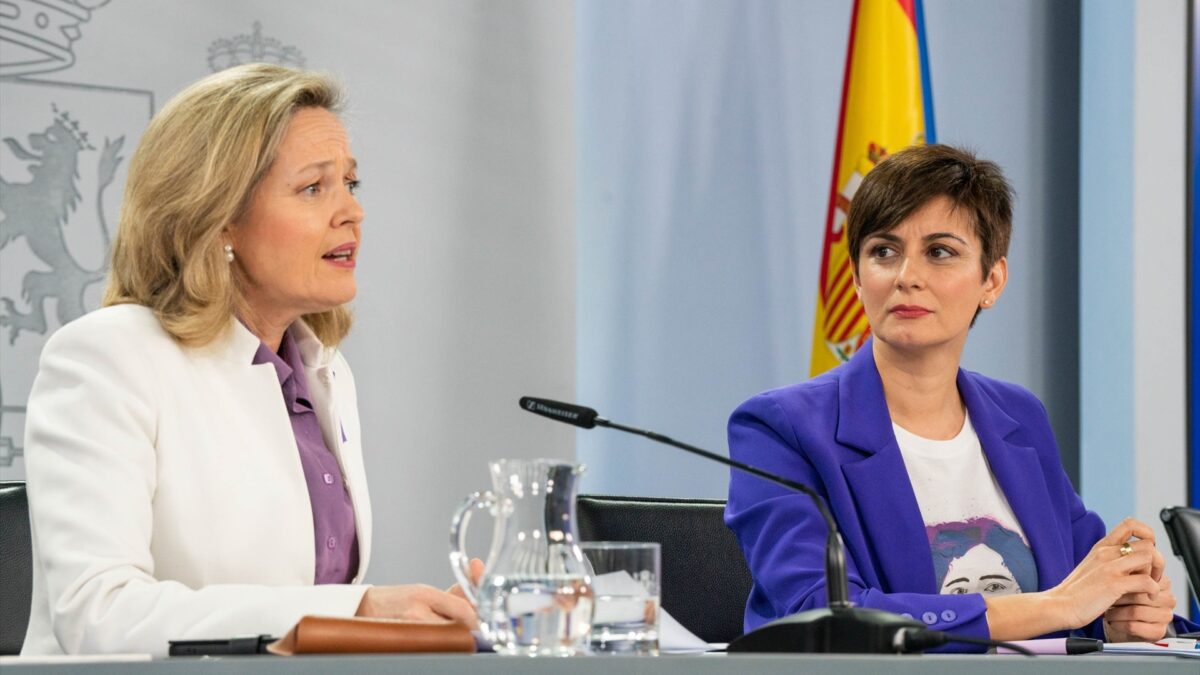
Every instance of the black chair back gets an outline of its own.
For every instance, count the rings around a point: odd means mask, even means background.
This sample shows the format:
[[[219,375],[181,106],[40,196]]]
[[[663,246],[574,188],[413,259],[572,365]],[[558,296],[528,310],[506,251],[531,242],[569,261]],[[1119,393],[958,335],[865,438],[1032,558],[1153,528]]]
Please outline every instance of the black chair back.
[[[636,541],[660,543],[662,555],[661,606],[684,626],[706,642],[728,643],[743,633],[744,609],[752,584],[750,572],[735,537],[723,522],[725,502],[720,500],[670,499],[582,495],[578,499],[579,532],[583,541]]]
[[[1172,549],[1175,555],[1183,560],[1190,580],[1190,586],[1195,597],[1200,601],[1200,510],[1184,507],[1169,507],[1160,511],[1160,517],[1167,531]]]
[[[32,574],[31,536],[25,483],[21,481],[0,481],[0,655],[13,655],[19,653],[25,637],[31,606]]]

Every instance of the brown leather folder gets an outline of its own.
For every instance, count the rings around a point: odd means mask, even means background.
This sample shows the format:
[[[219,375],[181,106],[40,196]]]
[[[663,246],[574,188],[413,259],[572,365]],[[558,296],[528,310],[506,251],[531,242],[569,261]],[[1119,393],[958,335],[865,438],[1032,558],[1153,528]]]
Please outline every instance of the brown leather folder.
[[[279,655],[343,653],[399,653],[476,652],[476,644],[468,628],[456,622],[420,623],[384,619],[305,616],[283,638],[266,647],[271,653]]]

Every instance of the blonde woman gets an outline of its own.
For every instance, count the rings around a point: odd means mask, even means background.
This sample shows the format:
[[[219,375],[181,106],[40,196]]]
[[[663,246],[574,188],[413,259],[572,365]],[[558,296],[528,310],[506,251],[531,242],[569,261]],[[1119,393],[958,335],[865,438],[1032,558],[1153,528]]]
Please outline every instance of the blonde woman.
[[[359,586],[371,554],[371,519],[352,372],[336,346],[349,330],[363,212],[356,198],[357,166],[341,121],[337,86],[321,75],[262,64],[238,67],[211,76],[182,91],[155,116],[133,155],[102,308],[62,328],[47,342],[29,401],[26,432],[27,476],[34,545],[33,607],[23,654],[142,652],[163,655],[170,640],[283,632],[304,614],[474,621],[473,610],[463,598],[426,586]]]

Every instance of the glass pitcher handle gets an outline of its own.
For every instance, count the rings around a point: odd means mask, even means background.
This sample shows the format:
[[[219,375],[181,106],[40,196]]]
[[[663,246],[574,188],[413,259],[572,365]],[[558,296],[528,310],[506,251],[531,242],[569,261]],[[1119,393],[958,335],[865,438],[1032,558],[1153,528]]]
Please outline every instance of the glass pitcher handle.
[[[471,513],[476,510],[493,508],[496,504],[495,496],[490,492],[476,493],[470,495],[462,502],[453,515],[450,532],[450,561],[452,572],[467,598],[473,605],[478,606],[478,587],[470,578],[470,557],[465,551],[465,536]]]

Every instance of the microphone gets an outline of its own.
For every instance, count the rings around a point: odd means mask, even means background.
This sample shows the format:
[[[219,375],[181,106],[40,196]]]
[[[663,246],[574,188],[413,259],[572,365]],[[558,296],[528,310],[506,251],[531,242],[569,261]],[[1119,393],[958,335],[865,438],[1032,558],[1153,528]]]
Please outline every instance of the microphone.
[[[607,427],[608,421],[598,417],[597,412],[593,409],[577,405],[544,399],[525,396],[519,400],[520,407],[526,411],[586,429],[592,429],[597,423]]]
[[[737,638],[726,649],[731,652],[900,653],[925,649],[957,638],[929,629],[920,622],[884,611],[854,607],[849,601],[847,575],[843,544],[835,520],[820,496],[810,488],[800,483],[706,450],[680,442],[655,432],[622,425],[603,418],[593,409],[578,405],[531,397],[521,397],[521,409],[589,430],[598,425],[642,436],[754,475],[810,497],[826,523],[828,530],[825,561],[828,607],[805,611],[775,620]]]

